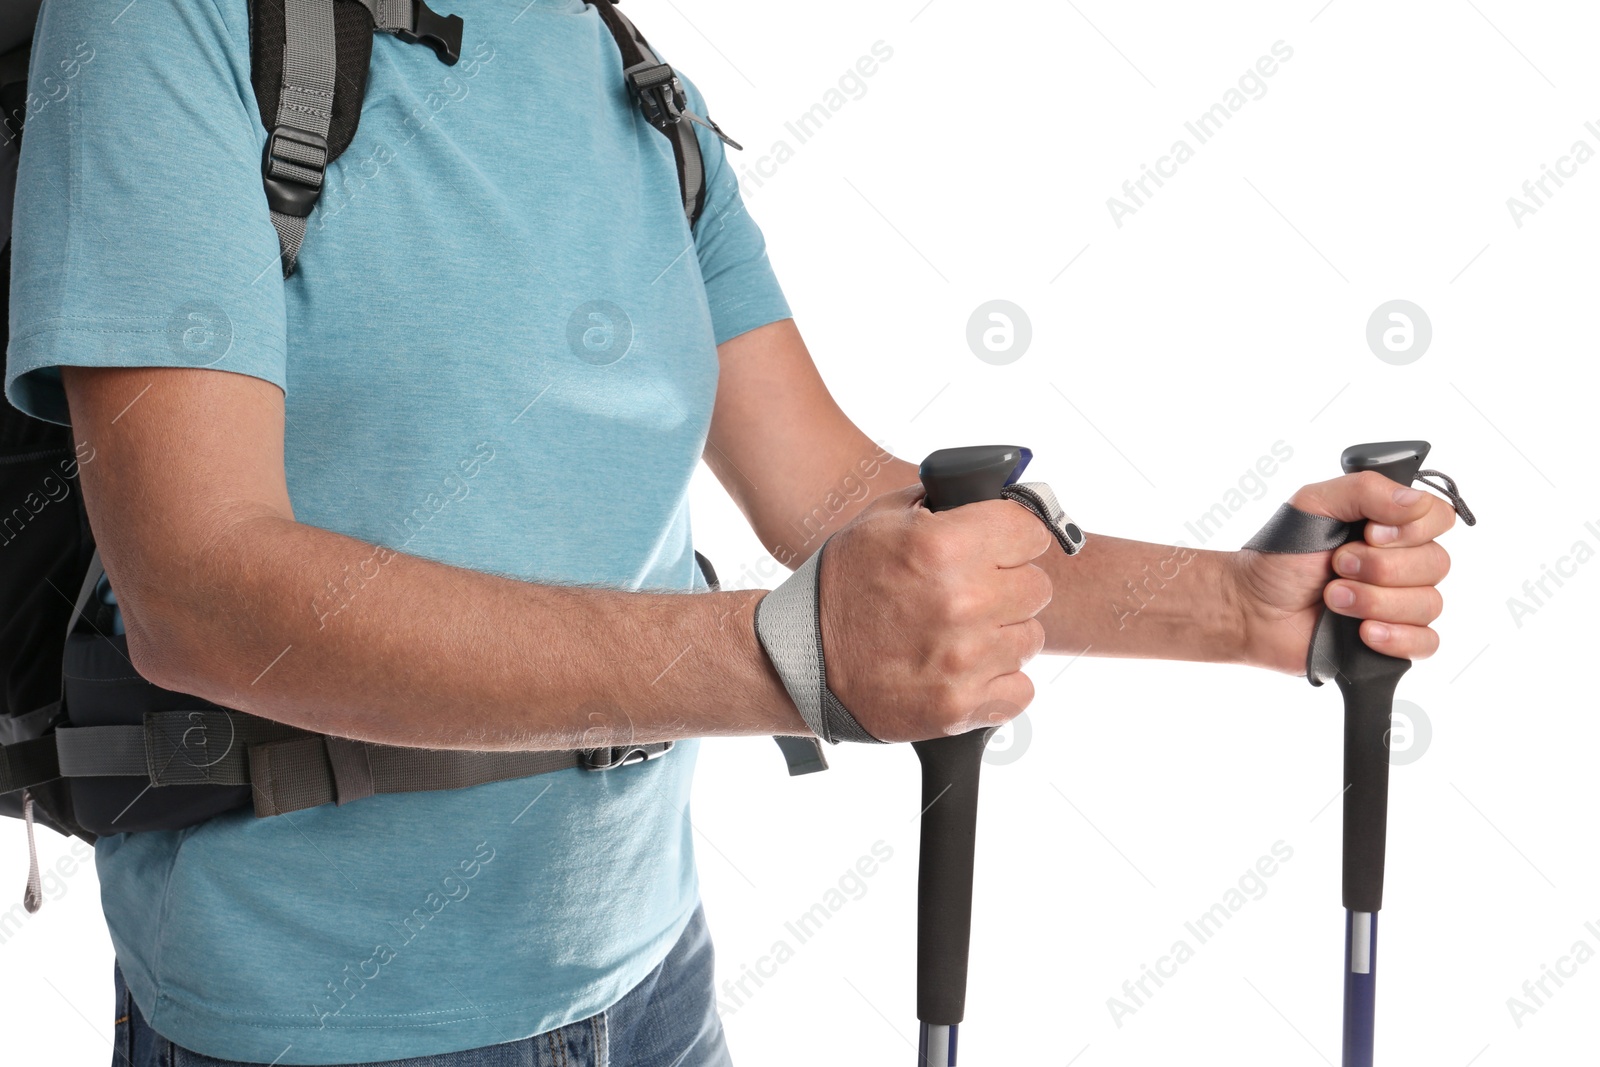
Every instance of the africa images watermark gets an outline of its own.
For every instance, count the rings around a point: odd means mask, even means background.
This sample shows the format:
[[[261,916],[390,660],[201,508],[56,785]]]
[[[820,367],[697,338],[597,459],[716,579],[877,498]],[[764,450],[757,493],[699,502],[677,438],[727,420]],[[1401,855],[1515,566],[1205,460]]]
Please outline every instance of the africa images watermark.
[[[1249,502],[1261,500],[1269,490],[1269,482],[1294,455],[1293,448],[1281,439],[1239,476],[1235,485],[1224,492],[1222,497],[1194,520],[1185,523],[1185,529],[1201,546],[1217,535]],[[1181,575],[1183,567],[1197,559],[1200,555],[1182,539],[1176,539],[1171,552],[1153,566],[1145,564],[1138,579],[1123,579],[1121,599],[1110,602],[1120,630],[1156,600],[1167,585]]]
[[[835,85],[826,90],[818,101],[794,119],[783,124],[789,138],[777,138],[765,153],[740,164],[738,179],[741,198],[746,201],[796,155],[797,146],[803,145],[817,135],[849,102],[862,99],[868,91],[867,80],[875,75],[894,55],[893,47],[880,39],[870,46],[869,54],[863,54],[837,78]]]
[[[729,1017],[746,1004],[766,981],[776,976],[780,967],[795,957],[797,948],[811,940],[850,902],[862,900],[868,890],[867,880],[895,855],[893,848],[880,838],[871,845],[868,853],[861,856],[822,894],[821,899],[795,918],[784,923],[785,935],[775,939],[768,952],[757,958],[754,964],[742,964],[738,978],[724,978],[716,999],[716,1008],[720,1017]]]
[[[53,472],[43,475],[35,489],[28,491],[8,513],[0,514],[0,547],[8,546],[18,539],[27,527],[51,504],[59,504],[71,496],[73,483],[78,477],[79,468],[95,458],[95,450],[88,441],[77,443],[73,456],[61,458],[56,465],[59,474]]]
[[[1522,588],[1522,597],[1514,596],[1507,598],[1507,607],[1516,628],[1521,629],[1526,617],[1537,613],[1565,584],[1564,579],[1575,578],[1579,568],[1594,558],[1597,552],[1587,539],[1579,538],[1571,546],[1569,551],[1556,559],[1554,565],[1541,562],[1541,575],[1524,581]],[[1600,542],[1600,525],[1593,521],[1585,523],[1585,531]]]
[[[814,540],[819,548],[826,529],[850,504],[864,501],[870,494],[868,483],[880,474],[885,462],[895,458],[882,440],[874,440],[875,451],[857,461],[838,483],[828,488],[817,505],[804,515],[790,521],[789,528],[797,540],[776,545],[772,554],[779,563],[792,567],[804,561],[815,550],[810,547]]]
[[[318,620],[318,630],[325,629],[329,619],[346,610],[367,585],[378,577],[383,566],[391,562],[452,503],[465,499],[471,492],[470,480],[477,477],[483,467],[495,459],[496,451],[492,442],[484,441],[474,445],[471,454],[457,462],[457,469],[445,476],[438,489],[430,491],[419,504],[403,516],[400,524],[406,536],[396,548],[373,544],[365,557],[356,563],[354,574],[349,564],[344,565],[340,578],[325,582],[322,590],[312,598],[311,607]]]
[[[1139,178],[1123,181],[1121,198],[1114,196],[1108,198],[1106,204],[1112,221],[1119,230],[1123,227],[1125,218],[1134,214],[1155,196],[1151,184],[1158,189],[1178,174],[1179,167],[1194,158],[1197,146],[1203,145],[1219,134],[1231,117],[1241,111],[1249,101],[1262,99],[1268,91],[1267,79],[1278,73],[1280,63],[1287,63],[1294,55],[1294,50],[1281,39],[1271,44],[1270,55],[1263,55],[1237,79],[1236,86],[1225,90],[1220,100],[1191,120],[1184,123],[1184,129],[1196,143],[1181,137],[1173,142],[1167,153],[1157,158],[1154,167],[1141,163]]]
[[[330,1017],[340,1014],[370,982],[377,980],[385,967],[393,963],[403,949],[432,924],[433,920],[451,903],[465,900],[471,891],[469,883],[496,857],[496,850],[485,841],[477,844],[471,857],[464,859],[439,878],[437,887],[428,891],[421,904],[400,920],[388,924],[395,936],[376,943],[370,955],[353,965],[347,964],[336,979],[325,982],[321,1001],[312,1000],[309,1006],[320,1028],[325,1028]]]
[[[1522,195],[1507,197],[1506,205],[1515,228],[1522,229],[1528,218],[1536,214],[1565,184],[1563,179],[1577,177],[1579,167],[1594,159],[1597,151],[1587,140],[1580,138],[1573,142],[1568,152],[1557,159],[1554,167],[1542,163],[1540,176],[1524,181],[1520,191]],[[1600,125],[1591,120],[1584,124],[1584,131],[1600,142]]]
[[[436,89],[423,94],[422,99],[402,120],[402,126],[408,133],[398,147],[403,148],[412,143],[448,109],[463,102],[470,93],[469,81],[478,76],[497,54],[491,41],[479,41],[474,46],[471,55],[463,56],[457,69],[445,75]],[[396,149],[378,140],[364,158],[354,162],[339,161],[336,177],[323,185],[316,212],[308,221],[308,228],[319,231],[344,210],[359,194],[376,181],[385,168],[396,158]]]
[[[53,103],[64,102],[71,93],[71,86],[67,83],[78,77],[84,67],[93,61],[97,52],[87,41],[79,41],[74,46],[73,54],[57,62],[56,69],[60,73],[41,73],[47,68],[41,63],[35,63],[33,80],[41,92],[28,91],[21,105],[0,118],[0,147],[9,146],[20,137],[19,132],[27,120],[37,121],[38,116]]]
[[[82,870],[92,868],[94,859],[93,847],[80,838],[72,838],[68,853],[57,857],[54,863],[41,865],[40,883],[42,896],[49,901],[58,901],[67,895],[69,888],[68,882]],[[6,944],[21,932],[36,913],[29,913],[22,902],[17,901],[8,909],[0,912],[0,945]]]
[[[1573,943],[1569,952],[1556,959],[1554,967],[1541,962],[1539,977],[1527,980],[1521,985],[1521,996],[1507,997],[1506,1005],[1512,1021],[1519,1030],[1525,1025],[1525,1017],[1536,1014],[1565,984],[1565,980],[1576,977],[1579,967],[1595,958],[1597,952],[1586,939],[1581,938]],[[1600,940],[1600,925],[1593,921],[1584,924],[1585,932]]]
[[[1295,855],[1293,848],[1281,839],[1272,844],[1269,855],[1262,855],[1222,895],[1220,900],[1193,920],[1184,922],[1184,929],[1194,940],[1194,946],[1183,936],[1174,941],[1167,952],[1156,959],[1154,966],[1141,962],[1139,977],[1123,981],[1120,996],[1107,997],[1106,1006],[1116,1027],[1123,1028],[1124,1019],[1146,1006],[1167,980],[1177,976],[1179,966],[1193,960],[1197,947],[1210,941],[1251,901],[1260,901],[1268,891],[1267,880]]]

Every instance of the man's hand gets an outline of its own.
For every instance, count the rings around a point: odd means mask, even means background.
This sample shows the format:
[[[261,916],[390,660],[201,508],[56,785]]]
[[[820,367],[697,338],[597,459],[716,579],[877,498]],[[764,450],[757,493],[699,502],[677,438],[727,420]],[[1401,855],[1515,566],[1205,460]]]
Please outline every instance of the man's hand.
[[[1398,658],[1422,659],[1435,653],[1440,640],[1430,625],[1442,612],[1442,599],[1436,587],[1449,571],[1450,557],[1435,539],[1453,526],[1457,516],[1449,503],[1421,490],[1403,487],[1376,472],[1363,472],[1305,486],[1289,502],[1303,511],[1350,521],[1369,519],[1364,540],[1351,542],[1330,553],[1266,553],[1241,549],[1230,561],[1243,618],[1246,663],[1303,676],[1308,646],[1319,607],[1362,619],[1359,635],[1370,648]],[[1337,578],[1330,581],[1330,561]]]
[[[1033,561],[1057,545],[1045,525],[1024,507],[1008,500],[982,501],[935,514],[922,507],[923,487],[913,485],[881,494],[827,543],[819,575],[821,624],[829,687],[869,733],[883,741],[910,741],[961,733],[1014,718],[1033,700],[1034,688],[1021,668],[1042,649],[1045,631],[1035,617],[1052,599],[1052,579]]]

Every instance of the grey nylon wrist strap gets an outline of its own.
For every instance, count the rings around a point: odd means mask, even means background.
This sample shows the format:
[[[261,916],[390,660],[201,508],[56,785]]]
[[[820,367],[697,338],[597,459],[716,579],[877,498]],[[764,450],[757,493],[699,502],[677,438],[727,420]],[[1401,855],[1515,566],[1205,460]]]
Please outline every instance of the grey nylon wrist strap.
[[[820,565],[831,535],[792,575],[758,602],[754,615],[754,625],[758,639],[805,722],[818,739],[834,744],[844,741],[883,743],[864,729],[826,684],[826,671],[820,619]],[[1000,496],[1022,505],[1042,521],[1068,555],[1076,554],[1085,544],[1085,534],[1065,513],[1047,482],[1007,485]],[[799,773],[790,746],[784,746],[792,774]],[[820,745],[812,743],[820,759]]]
[[[831,535],[792,575],[758,602],[754,616],[757,636],[805,722],[818,738],[834,744],[844,740],[881,743],[861,726],[827,686],[820,626],[819,595],[820,563]]]

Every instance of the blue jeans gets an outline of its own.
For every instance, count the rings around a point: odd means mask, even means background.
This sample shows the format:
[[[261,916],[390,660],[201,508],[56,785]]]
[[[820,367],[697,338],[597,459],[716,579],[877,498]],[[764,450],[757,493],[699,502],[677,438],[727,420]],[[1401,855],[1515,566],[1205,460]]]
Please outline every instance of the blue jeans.
[[[515,1041],[452,1053],[368,1063],[359,1067],[732,1067],[715,1004],[713,984],[713,949],[702,907],[698,907],[685,930],[666,958],[620,1001],[602,1013],[555,1030]],[[203,1055],[175,1044],[149,1027],[130,995],[119,966],[115,970],[116,1019],[112,1067],[254,1067]]]

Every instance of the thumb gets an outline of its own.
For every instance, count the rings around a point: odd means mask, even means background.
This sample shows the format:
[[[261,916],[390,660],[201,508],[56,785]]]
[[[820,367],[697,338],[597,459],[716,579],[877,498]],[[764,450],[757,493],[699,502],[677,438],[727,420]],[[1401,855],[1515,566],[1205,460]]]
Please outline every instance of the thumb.
[[[1379,523],[1398,527],[1419,519],[1428,513],[1439,499],[1421,490],[1402,485],[1375,471],[1364,471],[1305,486],[1292,497],[1290,503],[1301,510],[1350,522],[1369,519]]]

